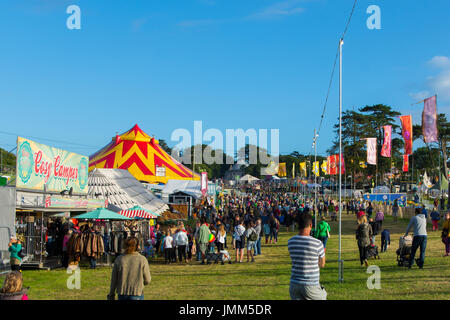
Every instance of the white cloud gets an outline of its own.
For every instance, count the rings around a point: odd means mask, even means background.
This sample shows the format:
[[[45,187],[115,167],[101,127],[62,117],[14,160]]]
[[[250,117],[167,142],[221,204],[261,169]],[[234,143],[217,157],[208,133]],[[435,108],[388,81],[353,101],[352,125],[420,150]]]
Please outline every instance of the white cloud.
[[[447,106],[450,102],[450,58],[445,56],[436,56],[427,62],[427,65],[431,67],[439,70],[437,75],[428,76],[424,84],[426,90],[410,93],[410,95],[415,101],[419,101],[429,97],[435,94],[439,95],[438,96],[438,102],[444,103],[443,108],[448,110]]]
[[[447,102],[450,102],[450,70],[442,70],[437,76],[433,76],[429,77],[427,82],[428,84],[438,96],[439,97],[443,100]]]
[[[429,65],[435,68],[442,69],[449,69],[450,67],[450,58],[445,56],[435,56],[429,61],[428,62]]]
[[[303,13],[305,9],[299,6],[299,3],[303,1],[300,0],[286,0],[288,1],[279,2],[251,15],[246,18],[251,19],[266,19],[284,16],[288,16]]]

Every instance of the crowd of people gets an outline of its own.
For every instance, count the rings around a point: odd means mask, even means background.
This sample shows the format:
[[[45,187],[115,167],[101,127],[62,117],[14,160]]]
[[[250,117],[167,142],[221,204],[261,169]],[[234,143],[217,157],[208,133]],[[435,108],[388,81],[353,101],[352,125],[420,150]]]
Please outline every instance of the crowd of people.
[[[288,249],[292,263],[291,279],[289,292],[292,299],[326,299],[327,293],[320,283],[320,268],[324,268],[327,242],[332,232],[329,221],[337,220],[339,206],[337,202],[328,198],[305,197],[298,193],[293,193],[269,184],[257,187],[247,186],[243,190],[236,189],[230,194],[224,195],[216,209],[212,206],[203,206],[194,212],[196,220],[194,225],[188,225],[180,221],[177,225],[163,229],[158,223],[151,232],[150,251],[145,251],[147,256],[162,256],[166,264],[180,263],[185,264],[195,260],[202,265],[221,262],[238,263],[253,263],[264,253],[261,248],[262,243],[269,245],[277,243],[280,230],[294,232],[298,226],[298,234],[288,240]],[[143,300],[144,286],[151,282],[148,260],[141,253],[138,239],[131,237],[126,240],[124,253],[115,260],[108,299],[115,299],[117,293],[118,300]],[[376,235],[381,234],[381,252],[385,252],[389,247],[391,239],[389,229],[383,229],[384,213],[375,209],[371,202],[360,200],[349,200],[342,203],[343,214],[354,215],[357,222],[356,237],[361,265],[367,266],[371,251],[376,244]],[[416,215],[412,218],[405,232],[405,236],[412,230],[414,234],[409,266],[411,268],[415,261],[421,269],[424,265],[427,240],[426,227],[427,211],[416,207]],[[19,271],[21,244],[17,239],[11,239],[10,247],[12,272],[6,279],[0,295],[0,299],[27,299],[27,289],[22,288],[22,279]],[[446,249],[445,257],[450,254],[449,226],[450,220],[450,212],[448,212],[443,223],[442,239]],[[433,222],[433,231],[438,230],[439,215],[433,210],[430,215]],[[393,203],[393,216],[396,221],[398,210],[398,203]],[[415,260],[416,251],[420,248],[420,257]],[[234,258],[229,253],[230,248],[235,251]]]

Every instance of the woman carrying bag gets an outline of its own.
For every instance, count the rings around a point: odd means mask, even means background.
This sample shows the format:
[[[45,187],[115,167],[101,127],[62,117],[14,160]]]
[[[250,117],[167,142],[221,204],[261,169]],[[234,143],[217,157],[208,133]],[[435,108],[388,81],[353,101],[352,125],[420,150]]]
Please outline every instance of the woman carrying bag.
[[[368,267],[367,254],[367,249],[368,247],[371,243],[372,231],[372,227],[368,224],[367,219],[368,218],[364,215],[358,219],[358,226],[356,232],[356,237],[358,245],[360,258],[361,266],[366,265],[364,266]]]

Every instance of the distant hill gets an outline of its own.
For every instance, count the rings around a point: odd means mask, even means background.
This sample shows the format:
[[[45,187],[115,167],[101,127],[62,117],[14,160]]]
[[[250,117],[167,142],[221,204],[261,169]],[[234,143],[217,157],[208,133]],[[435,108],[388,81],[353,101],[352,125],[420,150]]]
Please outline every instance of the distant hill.
[[[14,154],[10,153],[5,150],[1,148],[0,149],[0,160],[1,158],[0,167],[0,174],[11,175],[15,173],[16,163],[16,157]]]

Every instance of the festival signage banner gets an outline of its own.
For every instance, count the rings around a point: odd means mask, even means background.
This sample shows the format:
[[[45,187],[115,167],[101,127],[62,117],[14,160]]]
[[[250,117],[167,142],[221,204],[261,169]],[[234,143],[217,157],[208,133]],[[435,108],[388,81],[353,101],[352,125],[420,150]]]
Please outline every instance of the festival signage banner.
[[[201,175],[201,191],[203,196],[205,196],[207,193],[208,187],[208,183],[207,172],[202,172]]]
[[[382,148],[381,152],[381,156],[386,157],[391,157],[391,142],[392,130],[392,126],[388,125],[387,126],[383,126],[384,132],[384,139]]]
[[[88,177],[89,157],[73,153],[60,149],[37,143],[26,138],[18,137],[17,144],[16,177],[16,187],[20,189],[40,190],[43,191],[45,186],[46,191],[59,192],[72,189],[73,194],[87,194],[88,190]]]
[[[377,161],[377,142],[376,138],[367,138],[367,163],[372,165],[376,165]]]
[[[78,199],[56,196],[47,196],[45,199],[45,208],[76,208],[85,209],[85,208],[89,209],[106,208],[108,205],[107,200],[101,199]]]
[[[412,119],[411,115],[406,115],[408,116],[402,116],[400,117],[402,125],[402,135],[404,139],[405,143],[405,155],[409,155],[412,154],[412,146],[413,142],[412,137],[413,133],[412,128]]]
[[[286,175],[286,163],[279,163],[278,174],[279,177],[286,177],[287,173]]]
[[[437,101],[436,96],[430,97],[432,98],[425,99],[424,104],[424,109],[422,115],[422,131],[425,143],[438,142],[437,116],[437,109],[436,105]]]
[[[404,156],[403,154],[403,172],[408,172],[409,170],[409,158],[408,158],[409,156],[405,154]]]

